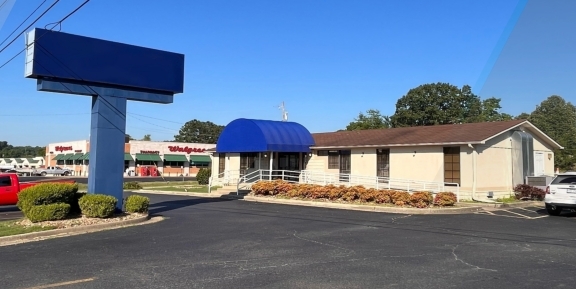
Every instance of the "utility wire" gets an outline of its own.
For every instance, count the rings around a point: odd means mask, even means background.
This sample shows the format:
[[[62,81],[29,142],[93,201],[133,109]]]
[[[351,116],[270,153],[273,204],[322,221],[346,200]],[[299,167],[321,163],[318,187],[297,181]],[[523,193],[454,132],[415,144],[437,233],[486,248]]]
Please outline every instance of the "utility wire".
[[[75,9],[60,20],[51,24],[55,24],[54,25],[51,30],[58,25],[61,25],[61,23],[75,13],[86,4],[91,0],[87,0],[84,2]],[[25,51],[28,48],[24,48],[11,58],[0,66],[0,69],[4,67],[8,64]],[[38,18],[29,26],[23,31],[25,31],[32,25],[36,22],[50,9],[57,3],[61,0],[56,0],[56,2],[54,3]],[[0,50],[0,52],[1,52],[12,43],[18,38],[16,38],[10,42],[4,49]],[[39,36],[36,40],[37,40],[43,37],[46,32],[45,33]],[[19,37],[23,32],[18,36],[16,37]]]
[[[48,0],[44,0],[31,14],[30,12],[30,15],[15,28],[0,44],[1,45],[5,43],[8,39],[9,38],[25,23],[32,15],[36,13],[36,11]]]
[[[4,48],[0,49],[0,53],[1,53],[12,44],[33,25],[58,3],[61,0],[57,0],[49,7],[38,17],[28,26],[23,30],[7,44]]]

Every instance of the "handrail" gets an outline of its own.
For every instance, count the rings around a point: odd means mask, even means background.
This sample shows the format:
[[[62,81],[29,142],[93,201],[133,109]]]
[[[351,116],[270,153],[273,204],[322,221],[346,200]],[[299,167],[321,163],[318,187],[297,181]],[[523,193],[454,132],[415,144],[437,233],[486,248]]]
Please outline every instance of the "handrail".
[[[214,183],[214,179],[215,179],[219,180],[224,179],[224,182],[230,182],[231,177],[229,176],[234,175],[235,175],[236,172],[239,177],[240,173],[240,170],[225,170],[225,171],[214,176],[211,175],[208,182],[208,193],[211,193],[211,189]]]
[[[459,201],[460,186],[456,183],[425,181],[402,179],[394,179],[387,177],[370,176],[347,174],[329,173],[305,170],[300,171],[278,170],[256,170],[239,177],[237,183],[237,195],[242,183],[251,183],[258,180],[269,180],[279,178],[288,182],[325,185],[345,185],[349,186],[360,185],[377,189],[389,189],[402,190],[410,192],[419,190],[432,192],[434,194],[445,191],[451,191],[456,193],[457,201]]]

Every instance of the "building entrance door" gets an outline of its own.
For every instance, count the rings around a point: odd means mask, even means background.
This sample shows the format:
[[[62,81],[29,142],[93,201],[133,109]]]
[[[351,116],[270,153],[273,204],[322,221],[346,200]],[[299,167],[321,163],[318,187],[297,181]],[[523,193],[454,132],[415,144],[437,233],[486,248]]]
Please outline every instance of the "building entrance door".
[[[281,176],[284,175],[283,180],[290,181],[298,181],[299,176],[300,162],[300,153],[278,153],[278,170],[277,174]]]

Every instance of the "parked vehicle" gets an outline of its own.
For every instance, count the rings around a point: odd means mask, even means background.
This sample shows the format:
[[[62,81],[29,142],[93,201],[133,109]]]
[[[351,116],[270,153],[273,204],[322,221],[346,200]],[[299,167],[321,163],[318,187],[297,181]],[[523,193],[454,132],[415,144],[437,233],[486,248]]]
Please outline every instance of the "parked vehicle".
[[[564,208],[569,208],[576,209],[576,172],[568,172],[566,173],[561,173],[556,176],[546,188],[545,204],[547,212],[551,215],[558,216]]]
[[[75,183],[75,180],[51,180],[31,182],[20,182],[19,176],[14,173],[4,173],[0,175],[0,206],[7,205],[16,205],[18,201],[18,193],[19,193],[26,188],[34,186],[41,183]]]
[[[49,167],[37,169],[34,173],[36,175],[46,176],[47,175],[56,175],[65,176],[72,175],[72,170],[67,168],[63,168],[56,166],[49,166]]]

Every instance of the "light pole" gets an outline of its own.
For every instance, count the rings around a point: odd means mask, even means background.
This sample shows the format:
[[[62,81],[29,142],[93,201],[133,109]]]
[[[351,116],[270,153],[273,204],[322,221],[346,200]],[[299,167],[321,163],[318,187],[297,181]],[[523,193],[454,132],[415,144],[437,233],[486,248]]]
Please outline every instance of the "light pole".
[[[181,166],[181,172],[182,180],[184,183],[184,177],[183,170],[184,166]]]

